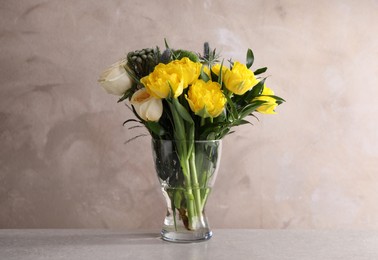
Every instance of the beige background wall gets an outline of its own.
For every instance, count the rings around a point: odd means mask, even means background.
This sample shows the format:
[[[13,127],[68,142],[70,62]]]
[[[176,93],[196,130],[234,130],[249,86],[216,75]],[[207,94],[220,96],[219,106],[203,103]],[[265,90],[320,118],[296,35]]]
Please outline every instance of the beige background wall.
[[[378,228],[378,0],[266,1],[217,1],[213,0],[161,1],[105,1],[1,0],[0,8],[0,228],[44,228],[57,227],[104,228],[160,228],[164,214],[164,205],[153,169],[149,137],[124,145],[125,141],[140,133],[122,128],[122,122],[133,115],[121,104],[116,104],[117,97],[106,94],[96,82],[100,72],[129,51],[145,47],[164,46],[163,37],[167,38],[173,47],[202,51],[202,43],[207,40],[222,53],[223,57],[244,60],[247,47],[254,49],[257,66],[268,66],[269,86],[288,101],[278,109],[278,116],[260,116],[254,127],[243,127],[224,140],[223,161],[208,208],[210,223],[216,228]]]

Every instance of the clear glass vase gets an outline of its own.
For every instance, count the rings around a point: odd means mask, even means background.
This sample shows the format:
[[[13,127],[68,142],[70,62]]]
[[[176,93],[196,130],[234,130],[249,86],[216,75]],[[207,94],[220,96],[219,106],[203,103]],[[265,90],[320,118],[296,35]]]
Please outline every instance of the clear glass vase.
[[[161,233],[162,239],[174,242],[191,242],[207,240],[213,236],[205,214],[205,206],[215,180],[220,161],[222,140],[200,141],[159,140],[153,138],[152,143],[153,156],[156,170],[167,205],[167,212]]]

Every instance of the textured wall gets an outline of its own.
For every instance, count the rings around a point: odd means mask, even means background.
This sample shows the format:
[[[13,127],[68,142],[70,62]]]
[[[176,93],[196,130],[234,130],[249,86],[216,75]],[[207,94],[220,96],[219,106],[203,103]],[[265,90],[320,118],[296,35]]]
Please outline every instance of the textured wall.
[[[257,66],[269,66],[269,86],[289,102],[278,108],[279,116],[261,116],[253,127],[240,127],[237,132],[224,140],[223,160],[214,191],[208,205],[208,213],[212,227],[285,228],[378,228],[378,36],[378,0],[266,1],[218,1],[174,0],[154,1],[121,0],[105,1],[1,0],[0,8],[0,228],[41,227],[79,227],[142,228],[160,227],[164,213],[164,205],[154,173],[149,137],[124,145],[125,141],[141,132],[122,128],[122,122],[133,115],[121,104],[116,104],[117,97],[106,94],[96,82],[100,72],[129,51],[144,47],[163,46],[163,38],[167,37],[171,46],[201,51],[203,42],[208,41],[226,57],[243,60],[248,46],[254,50]]]

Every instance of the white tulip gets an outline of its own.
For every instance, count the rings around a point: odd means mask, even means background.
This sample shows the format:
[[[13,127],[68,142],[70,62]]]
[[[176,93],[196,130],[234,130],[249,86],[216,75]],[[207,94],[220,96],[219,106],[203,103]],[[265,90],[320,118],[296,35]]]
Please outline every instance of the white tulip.
[[[163,111],[163,107],[162,100],[158,98],[156,98],[152,96],[147,92],[145,88],[144,88],[135,92],[131,98],[130,102],[133,106],[139,117],[146,121],[158,121],[162,115]]]
[[[107,93],[119,96],[122,96],[127,90],[131,88],[132,84],[132,81],[129,76],[125,68],[126,64],[126,60],[121,60],[102,72],[100,76],[99,82],[104,89],[105,89]]]

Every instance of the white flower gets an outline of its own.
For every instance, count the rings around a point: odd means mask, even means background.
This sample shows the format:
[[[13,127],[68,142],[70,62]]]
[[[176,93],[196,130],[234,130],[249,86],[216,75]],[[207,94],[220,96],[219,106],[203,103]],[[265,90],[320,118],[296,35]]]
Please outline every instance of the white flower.
[[[122,96],[127,90],[131,88],[132,84],[132,81],[129,76],[125,68],[126,64],[126,60],[121,60],[102,72],[98,81],[101,85],[106,91],[107,93],[112,94],[119,96]]]
[[[135,92],[131,98],[130,102],[133,106],[139,117],[146,121],[158,121],[160,118],[163,112],[163,107],[162,100],[158,98],[156,98],[152,96],[147,92],[145,88],[144,88]]]

